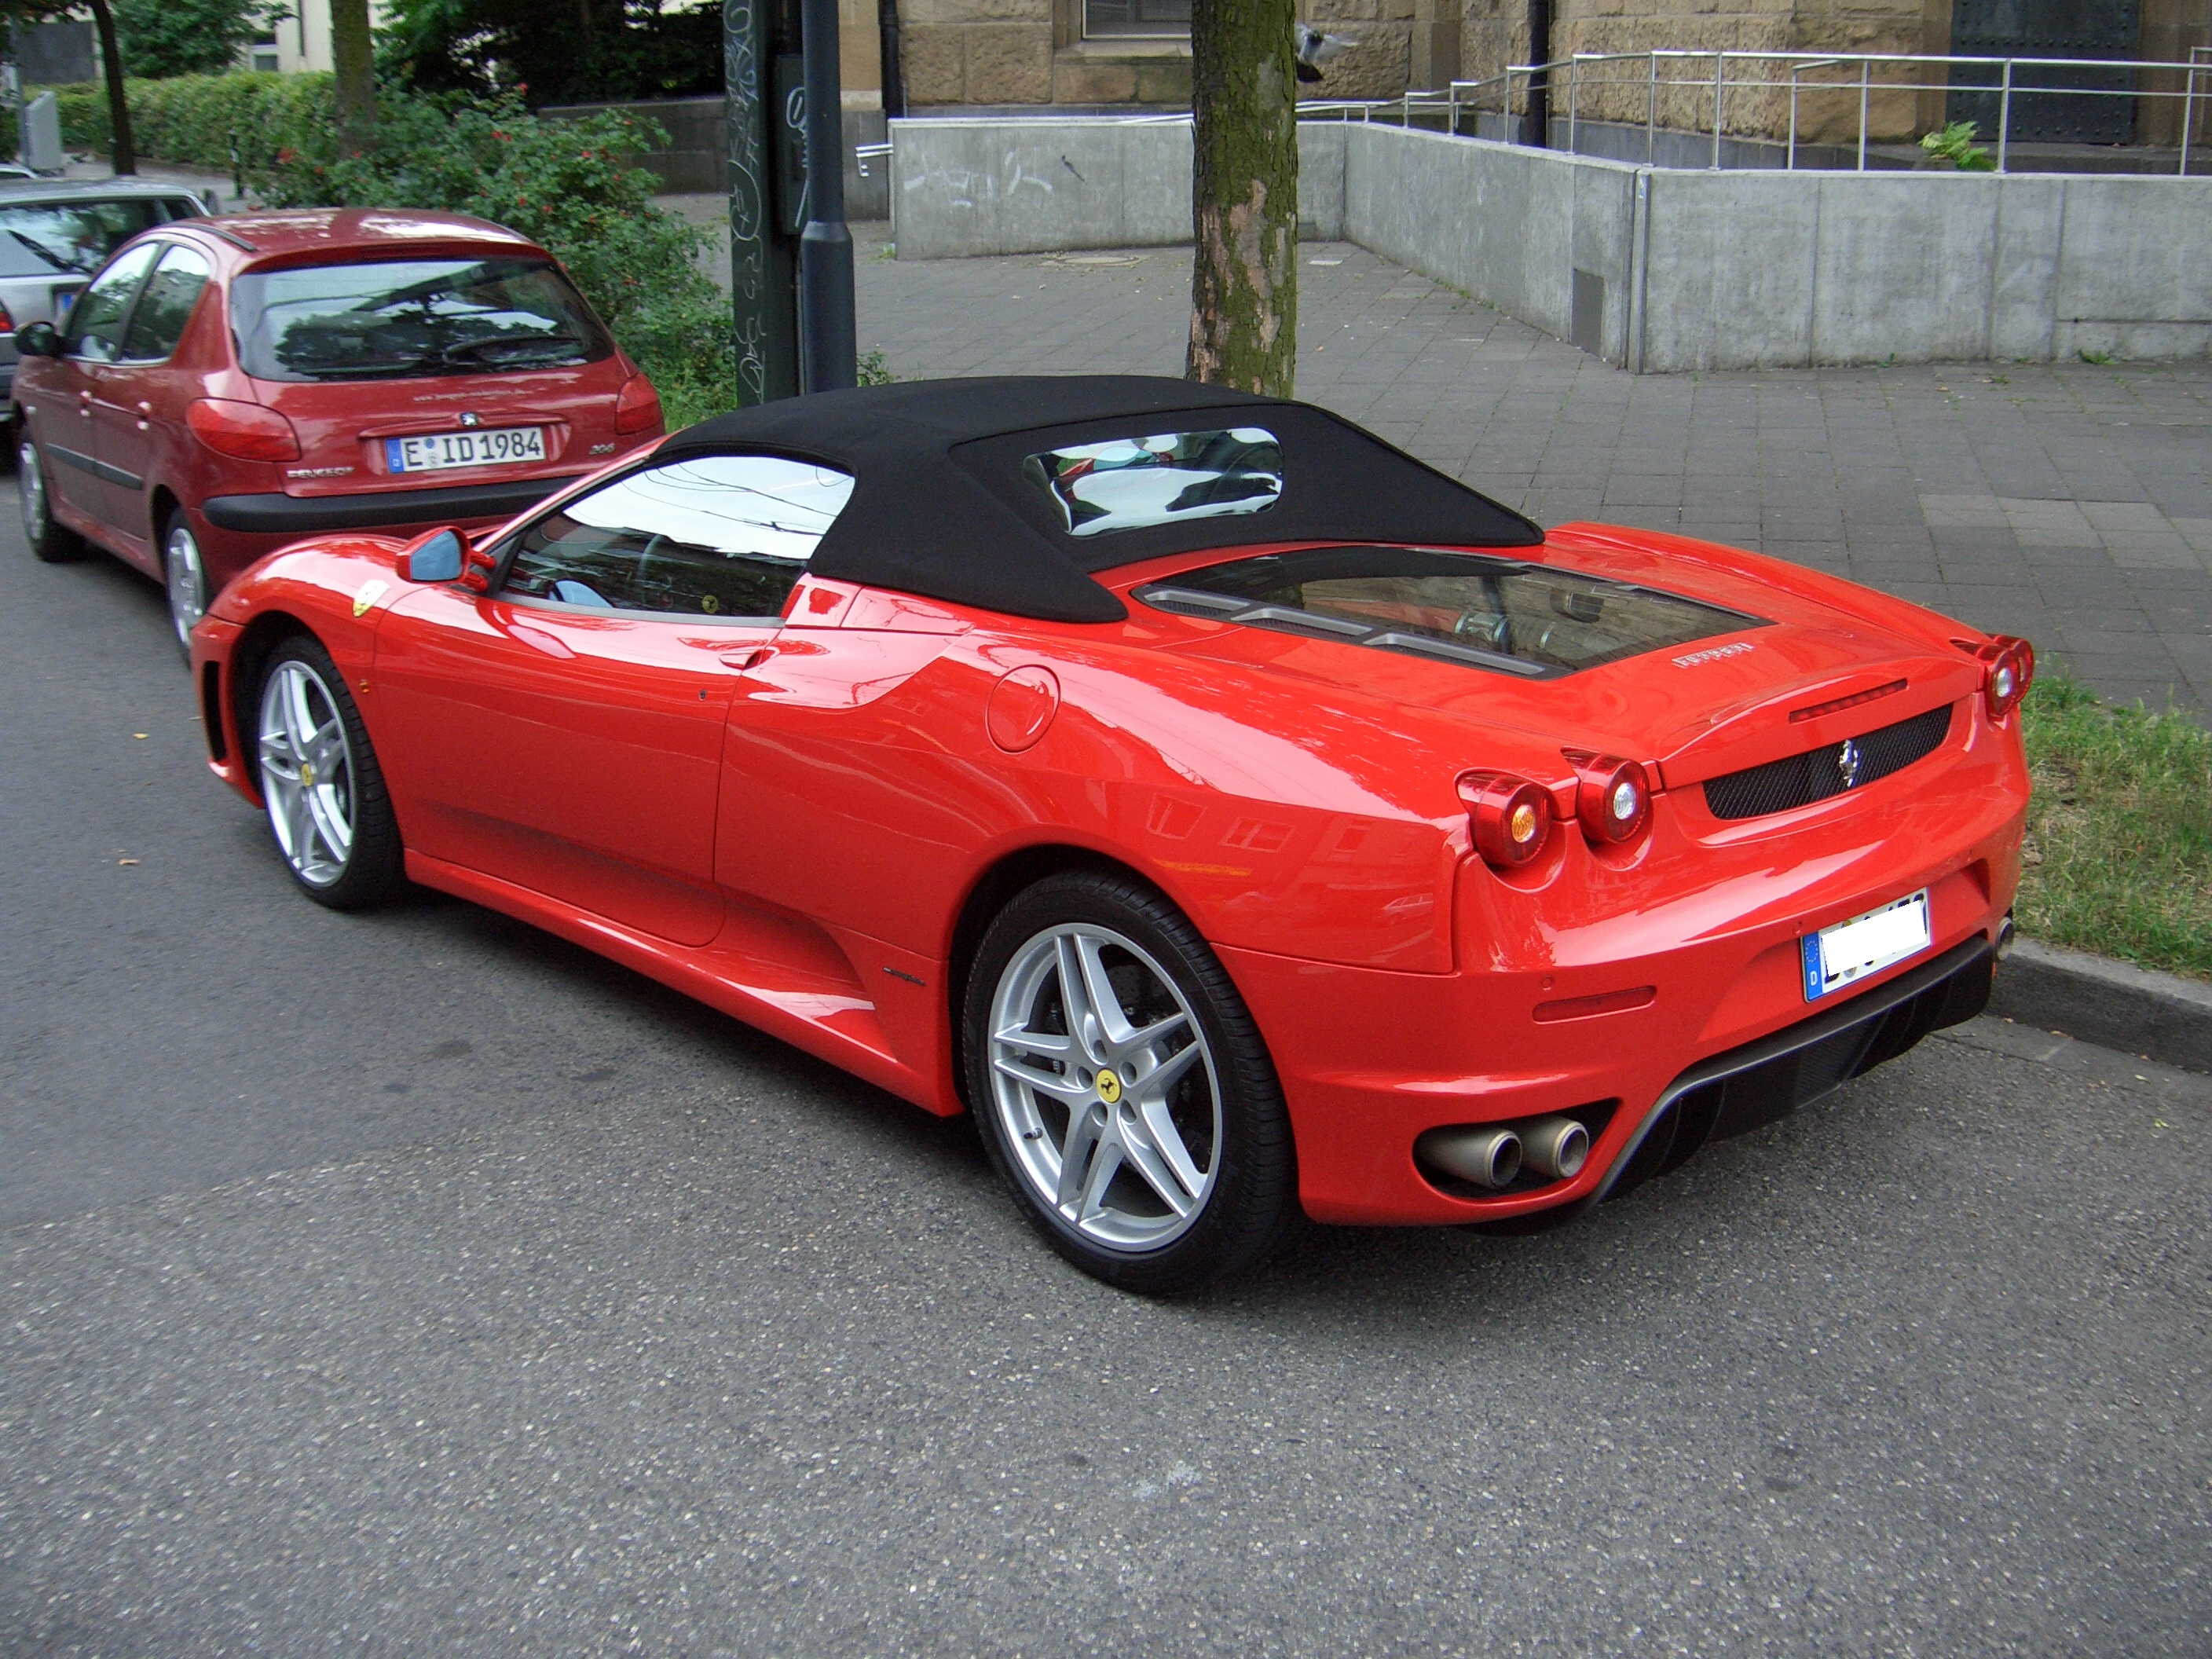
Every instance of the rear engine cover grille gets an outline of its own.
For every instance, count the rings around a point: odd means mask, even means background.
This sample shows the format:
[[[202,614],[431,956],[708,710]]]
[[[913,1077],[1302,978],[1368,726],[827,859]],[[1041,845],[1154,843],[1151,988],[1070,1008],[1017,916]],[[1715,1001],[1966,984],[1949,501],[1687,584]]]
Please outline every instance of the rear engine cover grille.
[[[1703,786],[1708,807],[1717,818],[1736,819],[1787,810],[1821,800],[1902,769],[1940,747],[1948,732],[1954,706],[1947,705],[1847,741],[1709,780]]]

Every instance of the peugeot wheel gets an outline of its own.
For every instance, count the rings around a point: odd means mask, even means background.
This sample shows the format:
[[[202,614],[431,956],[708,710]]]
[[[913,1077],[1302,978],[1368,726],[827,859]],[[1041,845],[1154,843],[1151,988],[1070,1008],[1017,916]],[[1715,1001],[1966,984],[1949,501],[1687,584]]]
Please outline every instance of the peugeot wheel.
[[[272,832],[294,878],[313,899],[335,908],[357,908],[390,898],[405,886],[401,841],[372,745],[342,677],[325,648],[309,635],[296,635],[276,648],[264,667],[258,704],[258,754],[261,787]]]
[[[181,508],[171,514],[164,536],[163,547],[164,567],[171,618],[178,647],[187,665],[191,662],[192,629],[205,612],[208,597],[204,568],[197,540]]]
[[[970,1097],[989,1155],[1032,1222],[1067,1259],[1095,1276],[1127,1290],[1160,1293],[1188,1288],[1250,1266],[1273,1244],[1291,1214],[1296,1187],[1293,1147],[1279,1085],[1260,1034],[1226,972],[1191,923],[1156,892],[1132,878],[1103,872],[1055,875],[1023,891],[996,917],[980,944],[966,997],[964,1036]]]
[[[82,539],[53,520],[46,477],[38,447],[27,433],[20,413],[15,424],[20,435],[17,447],[17,475],[21,519],[26,538],[34,556],[44,562],[61,562],[75,557],[82,550]]]

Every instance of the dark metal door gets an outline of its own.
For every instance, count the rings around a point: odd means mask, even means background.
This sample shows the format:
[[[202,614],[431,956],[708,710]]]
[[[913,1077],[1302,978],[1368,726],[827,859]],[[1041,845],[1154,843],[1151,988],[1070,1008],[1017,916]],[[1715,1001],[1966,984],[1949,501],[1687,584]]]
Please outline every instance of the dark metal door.
[[[1951,52],[1954,55],[1991,58],[2133,58],[2139,45],[2139,0],[1954,0]],[[2118,144],[2131,142],[2136,120],[2132,74],[2126,70],[2017,70],[2009,122],[2011,141]],[[2000,116],[1999,66],[1952,65],[1946,118],[1976,122],[1978,141],[1995,148]],[[2070,90],[2022,93],[2024,86]]]

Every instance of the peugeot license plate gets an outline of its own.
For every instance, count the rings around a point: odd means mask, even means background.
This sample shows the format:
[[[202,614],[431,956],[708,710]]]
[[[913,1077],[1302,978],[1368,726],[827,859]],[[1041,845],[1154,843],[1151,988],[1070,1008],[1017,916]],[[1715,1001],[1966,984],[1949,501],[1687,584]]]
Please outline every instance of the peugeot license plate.
[[[1801,939],[1806,1000],[1812,1001],[1926,949],[1932,940],[1928,893],[1925,890]]]
[[[546,458],[543,429],[536,427],[457,432],[386,440],[387,471],[396,473],[493,465],[543,462]]]

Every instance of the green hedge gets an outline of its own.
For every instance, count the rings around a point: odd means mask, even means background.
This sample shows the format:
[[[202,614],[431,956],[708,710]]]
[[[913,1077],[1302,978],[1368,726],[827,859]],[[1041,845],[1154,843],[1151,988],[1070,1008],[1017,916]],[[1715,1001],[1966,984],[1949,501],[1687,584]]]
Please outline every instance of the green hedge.
[[[312,149],[326,140],[331,123],[331,77],[326,73],[283,74],[234,70],[222,75],[126,81],[125,88],[137,153],[147,159],[227,172],[237,165],[248,172],[275,165],[285,151]],[[64,147],[108,155],[112,143],[105,87],[91,83],[49,88],[57,94]]]

